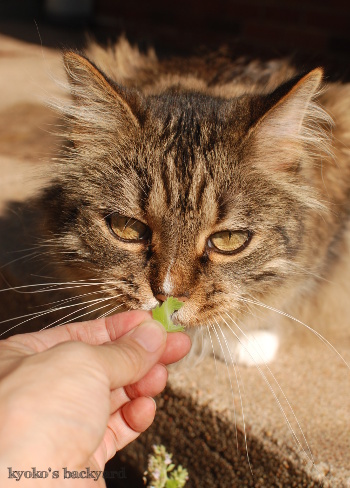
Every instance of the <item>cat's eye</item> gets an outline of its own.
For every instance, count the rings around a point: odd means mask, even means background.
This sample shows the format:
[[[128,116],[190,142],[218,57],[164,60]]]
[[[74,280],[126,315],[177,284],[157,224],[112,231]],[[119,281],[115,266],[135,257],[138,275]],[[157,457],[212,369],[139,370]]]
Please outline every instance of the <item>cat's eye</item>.
[[[217,252],[225,254],[234,254],[239,252],[243,250],[249,243],[251,239],[252,233],[246,230],[231,231],[227,230],[228,231],[221,231],[211,235],[208,241],[208,247],[212,249]]]
[[[136,219],[129,217],[121,215],[116,212],[107,217],[107,222],[110,229],[115,236],[120,239],[124,241],[131,242],[137,242],[148,239],[150,235],[150,231],[149,227],[140,221]]]

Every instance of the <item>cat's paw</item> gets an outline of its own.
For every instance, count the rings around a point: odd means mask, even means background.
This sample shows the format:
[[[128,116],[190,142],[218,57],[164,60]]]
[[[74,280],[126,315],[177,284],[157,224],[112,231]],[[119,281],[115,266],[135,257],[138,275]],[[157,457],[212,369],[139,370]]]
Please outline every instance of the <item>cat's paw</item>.
[[[217,357],[226,362],[234,361],[235,363],[247,366],[251,366],[270,363],[275,358],[279,345],[279,339],[276,333],[266,331],[257,330],[252,332],[247,333],[239,339],[227,345],[230,349],[230,355],[227,350],[223,353],[222,347],[215,351]]]

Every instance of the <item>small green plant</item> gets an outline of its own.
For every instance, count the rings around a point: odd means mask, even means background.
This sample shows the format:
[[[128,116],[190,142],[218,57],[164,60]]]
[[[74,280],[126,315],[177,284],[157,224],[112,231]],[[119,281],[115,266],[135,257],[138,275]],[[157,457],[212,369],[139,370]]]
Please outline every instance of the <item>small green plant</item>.
[[[147,471],[143,474],[145,475],[143,479],[145,484],[149,488],[180,488],[184,487],[188,478],[188,471],[180,465],[175,470],[175,464],[172,463],[172,454],[168,453],[163,445],[153,445],[153,454],[149,454]]]
[[[184,303],[180,301],[173,297],[168,297],[167,299],[161,306],[157,305],[152,311],[152,318],[160,322],[165,328],[167,332],[171,332],[184,331],[184,326],[174,324],[171,319],[171,315],[176,311],[180,309],[184,304]]]

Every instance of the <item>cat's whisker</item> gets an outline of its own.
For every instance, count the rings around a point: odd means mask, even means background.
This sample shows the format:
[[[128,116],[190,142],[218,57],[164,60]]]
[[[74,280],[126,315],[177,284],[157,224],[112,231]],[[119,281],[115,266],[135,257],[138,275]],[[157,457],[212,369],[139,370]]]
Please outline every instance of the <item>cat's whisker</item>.
[[[218,377],[219,379],[217,364],[217,360],[215,352],[215,349],[213,341],[210,330],[213,329],[213,325],[214,324],[208,323],[207,328],[208,335],[210,342],[214,359],[215,371],[216,383],[218,383]]]
[[[229,354],[232,366],[233,366],[239,395],[242,417],[243,432],[246,452],[247,456],[247,460],[250,470],[253,476],[253,472],[250,460],[247,439],[247,435],[245,417],[244,413],[243,398],[239,379],[240,375],[238,365],[236,364],[225,335],[220,324],[216,321],[217,326],[220,331],[226,346],[226,348]],[[234,402],[234,398],[232,386],[231,379],[230,380],[231,389],[233,400]],[[221,320],[223,320],[223,318],[220,313]],[[228,369],[229,378],[230,374]]]
[[[67,321],[60,323],[60,322],[68,317],[71,317],[75,314],[94,306],[104,301],[104,299],[102,299],[97,303],[95,303],[82,307],[77,311],[72,312],[61,318],[49,324],[41,329],[39,330],[44,330],[52,327],[53,326],[57,327],[60,326],[65,325],[69,323],[73,320],[73,321],[77,321],[78,319],[86,316],[93,313],[95,314],[97,311],[109,306],[111,304],[106,304],[93,310],[90,310]],[[114,297],[110,297],[110,299],[114,299],[118,297],[118,296]]]
[[[201,363],[210,353],[209,346],[211,339],[210,334],[210,330],[211,324],[207,323],[205,325],[199,326],[190,330],[190,335],[192,343],[191,352],[184,358],[181,361],[182,364],[187,364],[191,368],[195,367]],[[217,368],[215,355],[215,351],[211,343],[211,349],[212,349],[215,361],[215,368],[217,374]],[[209,337],[209,341],[206,341],[205,337],[206,333]]]
[[[233,405],[233,413],[235,429],[236,437],[236,439],[237,453],[239,449],[238,435],[236,411],[234,397],[234,392],[230,373],[228,361],[225,352],[224,348],[221,341],[218,333],[214,324],[212,324],[212,329],[216,337],[216,339],[219,345],[222,352],[225,364],[230,385],[232,399]],[[215,319],[216,324],[217,326],[217,322]],[[234,363],[232,363],[233,365],[234,367]]]
[[[109,316],[115,312],[117,310],[125,304],[119,304],[118,306],[114,307],[110,310],[99,316],[98,318],[101,318]]]
[[[96,283],[92,284],[85,284],[73,286],[68,286],[54,288],[54,287],[43,288],[43,289],[31,292],[29,293],[40,293],[55,292],[63,290],[65,291],[73,289],[84,288],[90,288],[94,286],[100,286],[98,287],[105,285],[105,283]],[[104,289],[92,292],[90,293],[98,293],[98,292],[112,289],[114,288],[106,288]]]
[[[74,297],[70,297],[63,300],[64,301],[69,301],[75,298],[77,298],[91,294],[107,292],[111,291],[115,291],[116,288],[122,286],[120,285],[127,286],[129,284],[124,281],[118,280],[120,281],[107,281],[94,283],[88,284],[90,283],[84,283],[80,285],[68,286],[65,286],[62,288],[47,287],[37,291],[38,292],[48,292],[50,291],[55,292],[61,290],[67,290],[79,288],[84,287],[90,288],[96,286],[103,287],[99,290],[98,290],[80,295],[75,295]],[[36,294],[36,291],[31,292]],[[110,284],[112,286],[106,286]],[[66,284],[70,285],[70,283]]]
[[[28,262],[34,259],[35,257],[40,256],[44,253],[36,252],[38,251],[31,253],[30,253],[7,262],[0,267],[0,269],[3,269],[13,264],[22,260],[26,259],[27,261]]]
[[[80,306],[82,302],[78,302],[78,303],[67,305],[60,307],[54,307],[48,310],[36,312],[24,315],[23,316],[4,320],[0,322],[1,323],[6,323],[10,321],[17,320],[24,318],[26,319],[21,322],[16,324],[0,334],[1,336],[18,327],[34,319],[39,318],[52,313],[68,308]],[[84,304],[88,303],[92,304],[98,302],[115,299],[117,297],[110,297],[106,298],[100,298],[89,301],[84,303]]]
[[[318,338],[329,348],[335,353],[346,366],[350,371],[350,366],[343,356],[339,352],[324,336],[314,329],[298,319],[287,313],[268,305],[264,304],[256,299],[249,299],[245,297],[241,297],[240,300],[251,303],[274,312],[280,315],[290,319],[295,322],[303,326],[312,333]]]
[[[31,317],[34,318],[38,317],[44,314],[53,313],[62,309],[66,307],[52,307],[49,309],[44,311],[42,310],[33,312],[20,316],[13,317],[0,321],[0,324]],[[57,305],[73,301],[77,302],[70,305],[70,307],[74,306],[78,306],[82,303],[79,298],[85,295],[78,295],[78,296],[63,300],[59,300],[55,302],[46,303],[37,307],[46,307],[49,305]],[[22,325],[23,321],[22,323],[16,325],[15,327]],[[98,291],[94,293],[99,293]]]
[[[205,339],[206,334],[207,335],[209,336],[209,329],[208,325],[207,325],[200,327],[201,333],[201,338],[202,342],[201,351],[203,351],[203,357],[201,354],[199,357],[199,361],[201,361],[208,353],[206,349],[206,345],[207,343]],[[216,367],[216,364],[215,365]]]
[[[54,307],[49,310],[44,312],[54,312],[58,311],[77,306],[84,304],[92,304],[97,302],[98,303],[103,301],[107,301],[112,300],[116,298],[117,297],[106,297],[98,298],[86,301],[79,301],[76,303],[66,305],[58,307]]]
[[[302,450],[314,467],[315,464],[311,449],[308,443],[303,430],[291,404],[278,381],[272,372],[271,369],[258,350],[256,352],[260,358],[282,395],[287,405],[290,410],[300,432],[308,452],[304,448],[289,419],[272,385],[261,367],[256,360],[253,354],[248,350],[239,337],[226,320],[222,317],[225,324],[242,346],[248,353],[251,357],[262,378],[266,384],[278,406],[287,425],[298,448]],[[251,343],[251,340],[228,312],[225,312],[226,315],[232,322],[236,326],[238,330],[247,341]]]
[[[27,263],[33,260],[38,257],[41,260],[44,255],[48,256],[52,256],[51,251],[43,251],[42,249],[38,248],[33,252],[19,257],[5,263],[0,267],[0,269],[3,269],[18,262],[23,261]],[[70,251],[66,251],[60,250],[55,249],[55,255],[60,254],[70,254]],[[22,251],[18,251],[16,252],[20,252]]]
[[[50,292],[80,288],[81,287],[89,287],[96,286],[107,285],[111,284],[116,286],[121,284],[125,284],[127,282],[119,280],[120,281],[104,281],[92,282],[84,281],[80,283],[79,281],[64,282],[50,283],[46,283],[23,285],[14,287],[10,286],[8,288],[4,288],[0,289],[0,292],[12,291],[25,294],[31,294]],[[25,290],[29,288],[32,289],[38,287],[43,287],[42,289],[36,290]]]
[[[55,246],[54,242],[51,244],[39,244],[35,246],[28,248],[23,249],[11,250],[11,252],[6,253],[8,254],[16,254],[31,251],[38,250],[36,251],[41,251],[43,247],[53,247]]]
[[[245,307],[244,311],[239,309],[237,306],[236,311],[236,313],[239,313],[248,315],[256,320],[257,320],[259,324],[263,318],[257,314],[257,311],[261,311],[255,307],[251,304],[240,299],[242,298],[238,296],[236,296],[236,298],[239,302],[244,303],[244,307]]]
[[[113,288],[105,288],[107,289],[102,289],[95,291],[78,295],[77,295],[73,297],[67,298],[45,303],[45,305],[39,305],[40,307],[52,305],[58,305],[75,301],[79,301],[80,303],[81,298],[89,296],[91,296],[99,294],[106,293],[109,291],[113,291],[115,289]]]

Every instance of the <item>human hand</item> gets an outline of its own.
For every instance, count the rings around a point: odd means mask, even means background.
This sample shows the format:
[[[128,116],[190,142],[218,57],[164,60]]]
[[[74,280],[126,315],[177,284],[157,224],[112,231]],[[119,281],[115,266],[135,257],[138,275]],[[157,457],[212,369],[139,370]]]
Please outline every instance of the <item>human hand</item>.
[[[152,423],[155,413],[155,404],[152,398],[164,389],[167,378],[166,364],[177,361],[190,350],[190,340],[185,334],[175,333],[167,335],[163,327],[152,319],[147,312],[133,311],[83,323],[76,323],[30,334],[17,335],[0,342],[0,471],[1,486],[7,486],[8,466],[27,471],[34,466],[43,469],[67,466],[71,469],[81,470],[88,466],[95,470],[103,471],[105,463],[120,449],[133,440]],[[28,480],[25,486],[40,486],[40,480]],[[93,486],[105,486],[102,476]],[[88,481],[77,480],[80,486],[89,486]],[[41,486],[51,486],[46,478]],[[55,486],[59,486],[58,479],[54,481]]]

